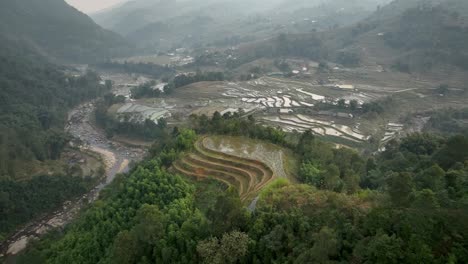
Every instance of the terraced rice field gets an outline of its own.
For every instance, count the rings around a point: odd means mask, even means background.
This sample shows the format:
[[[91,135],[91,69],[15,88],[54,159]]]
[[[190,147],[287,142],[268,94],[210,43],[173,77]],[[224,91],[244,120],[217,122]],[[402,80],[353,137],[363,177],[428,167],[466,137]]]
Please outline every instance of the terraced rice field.
[[[384,137],[381,141],[381,145],[384,145],[394,138],[403,130],[404,126],[403,124],[393,123],[391,122],[387,124],[385,132]]]
[[[278,177],[287,177],[284,161],[286,157],[284,152],[281,148],[265,143],[259,143],[248,139],[232,137],[211,137],[205,137],[196,142],[194,152],[187,154],[181,159],[175,162],[173,166],[174,170],[184,175],[196,178],[200,180],[213,178],[237,189],[240,197],[244,201],[253,199],[261,189]]]
[[[124,117],[130,118],[130,121],[138,123],[144,122],[145,120],[149,119],[155,122],[162,117],[166,118],[170,116],[170,112],[166,109],[162,108],[155,108],[137,104],[130,103],[126,103],[119,107],[116,112],[116,115],[124,120]]]
[[[363,133],[354,128],[348,126],[336,124],[332,122],[320,120],[315,119],[309,116],[303,115],[297,114],[299,115],[282,115],[270,117],[264,117],[262,120],[268,123],[278,125],[284,130],[290,132],[294,130],[302,132],[309,130],[313,132],[318,135],[325,136],[332,136],[342,138],[353,142],[360,143],[364,142],[369,140],[369,136],[364,135]]]

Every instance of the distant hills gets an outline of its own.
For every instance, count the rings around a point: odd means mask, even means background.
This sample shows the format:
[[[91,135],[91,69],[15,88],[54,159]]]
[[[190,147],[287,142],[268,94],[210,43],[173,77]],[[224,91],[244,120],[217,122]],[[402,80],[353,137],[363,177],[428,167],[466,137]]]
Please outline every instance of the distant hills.
[[[378,10],[367,19],[362,21],[356,25],[336,32],[328,41],[331,46],[335,45],[336,49],[352,50],[360,54],[365,62],[389,66],[401,71],[427,71],[444,67],[453,67],[468,69],[468,23],[468,1],[462,0],[397,0]]]
[[[57,59],[58,61],[75,62],[91,62],[104,59],[109,57],[128,52],[130,45],[119,35],[110,31],[103,29],[95,23],[87,16],[64,2],[64,0],[43,0],[39,1],[31,0],[2,0],[0,3],[0,34],[7,38],[23,41],[34,47],[41,53]]]
[[[289,47],[281,49],[294,51],[289,55],[313,54],[312,58],[320,58],[340,63],[346,66],[369,65],[406,72],[434,72],[442,70],[448,72],[460,69],[468,69],[468,0],[340,0],[254,1],[207,0],[203,1],[135,0],[98,14],[93,17],[100,25],[119,32],[136,45],[147,51],[162,51],[180,46],[196,48],[212,45],[229,46],[247,42],[258,43],[250,46],[258,53],[278,54],[278,52],[266,52],[259,46],[270,47],[278,51],[276,43],[268,43],[270,39],[277,41],[276,36],[286,32]],[[307,40],[321,38],[323,54],[317,54],[318,46],[307,45]],[[284,56],[288,56],[290,52],[279,52]]]
[[[205,6],[218,2],[220,0],[207,0],[202,3],[198,1],[184,1],[184,2],[172,0],[136,0],[127,2],[114,8],[111,8],[92,15],[92,17],[97,23],[105,28],[115,31],[123,35],[127,35],[144,27],[149,24],[159,21],[163,21],[167,19],[179,16],[192,11],[202,11]]]
[[[367,17],[356,21],[350,25],[316,32],[292,33],[283,34],[283,45],[278,46],[278,38],[274,37],[250,45],[250,52],[243,48],[244,53],[265,54],[270,57],[279,56],[306,57],[310,59],[336,62],[345,66],[380,66],[387,70],[393,70],[410,73],[414,72],[436,74],[442,78],[448,74],[457,74],[468,70],[468,18],[468,1],[464,0],[396,0],[384,5],[378,6],[375,11],[369,13]],[[280,52],[265,52],[266,48],[272,46],[271,50]],[[342,2],[341,6],[347,6],[350,12],[351,7]],[[259,56],[250,56],[250,59],[255,59]],[[305,12],[310,9],[295,12]]]
[[[152,51],[157,50],[163,50],[183,44],[187,47],[198,47],[215,43],[227,43],[232,44],[234,40],[247,41],[264,39],[283,32],[303,33],[333,27],[358,21],[366,17],[376,9],[378,5],[387,3],[391,0],[306,0],[287,1],[283,0],[235,0],[207,0],[203,1],[187,0],[162,0],[158,1],[142,0],[134,0],[91,16],[95,21],[103,27],[119,33],[138,46]]]

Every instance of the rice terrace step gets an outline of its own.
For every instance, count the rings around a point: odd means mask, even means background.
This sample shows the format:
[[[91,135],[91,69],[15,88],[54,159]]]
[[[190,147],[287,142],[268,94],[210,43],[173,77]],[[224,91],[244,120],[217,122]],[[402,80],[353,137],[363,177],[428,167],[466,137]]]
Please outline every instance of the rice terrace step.
[[[291,178],[290,174],[287,170],[286,154],[286,150],[278,146],[260,141],[238,137],[222,136],[206,136],[198,140],[195,144],[194,150],[190,153],[186,154],[180,159],[174,163],[173,168],[177,172],[190,177],[194,177],[199,180],[210,179],[214,179],[238,190],[240,199],[244,201],[252,199],[258,194],[260,190],[277,178]]]

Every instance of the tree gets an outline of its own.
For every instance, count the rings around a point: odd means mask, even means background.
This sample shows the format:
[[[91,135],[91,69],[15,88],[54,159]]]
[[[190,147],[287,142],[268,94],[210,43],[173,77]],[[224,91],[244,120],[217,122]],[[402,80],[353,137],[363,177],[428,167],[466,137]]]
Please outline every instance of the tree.
[[[303,154],[310,153],[308,148],[313,148],[315,144],[315,137],[311,130],[308,130],[303,133],[302,134],[296,148],[296,151],[301,155],[305,155]]]
[[[442,84],[436,89],[436,93],[440,95],[444,95],[444,96],[448,94],[449,90],[449,86],[446,84]]]
[[[463,197],[463,186],[467,186],[468,182],[468,173],[461,169],[459,170],[451,170],[447,172],[445,180],[446,184],[447,191],[450,198],[455,200],[460,198]]]
[[[344,174],[343,180],[347,193],[352,194],[356,192],[359,188],[360,176],[353,170],[347,169]]]
[[[403,241],[399,238],[394,235],[390,236],[386,234],[382,234],[380,233],[373,237],[365,247],[360,248],[363,252],[359,253],[363,255],[364,263],[374,263],[391,264],[395,264],[402,263],[404,255],[403,252]]]
[[[248,248],[249,238],[247,234],[237,231],[232,232],[224,234],[221,240],[213,238],[199,242],[197,246],[197,251],[199,255],[203,260],[203,263],[216,264],[221,264],[228,263],[226,264],[236,263],[240,260],[247,254]]]
[[[144,204],[139,210],[135,218],[136,225],[132,229],[133,234],[141,241],[150,244],[156,244],[156,242],[164,236],[165,232],[165,226],[166,219],[163,214],[156,205],[150,205]]]
[[[335,191],[341,191],[343,184],[342,180],[340,178],[340,172],[339,168],[335,165],[331,164],[333,165],[328,165],[326,169],[325,170],[323,178],[324,178],[324,188],[328,190]]]
[[[346,108],[346,100],[344,99],[339,99],[338,102],[338,107],[342,109]]]
[[[303,182],[311,184],[319,188],[323,187],[324,183],[324,179],[322,174],[323,172],[319,169],[317,165],[312,162],[306,162],[302,164],[299,172],[299,176]]]
[[[433,165],[433,166],[425,170],[419,174],[416,178],[416,184],[418,185],[419,189],[429,189],[435,192],[436,192],[440,190],[445,186],[443,186],[443,182],[445,177],[445,172],[441,167],[437,165]]]
[[[413,201],[413,206],[420,209],[431,210],[433,210],[440,207],[440,205],[437,198],[435,193],[432,190],[428,189],[423,189],[423,190],[416,193],[416,197],[414,203]]]
[[[313,234],[313,247],[299,255],[299,256],[295,261],[296,264],[303,263],[315,263],[322,264],[331,263],[333,262],[329,259],[334,257],[338,254],[339,250],[339,245],[337,237],[334,230],[329,228],[325,226],[321,228],[320,232]]]
[[[444,147],[436,154],[434,158],[442,168],[446,169],[450,168],[458,162],[464,163],[463,162],[468,159],[468,152],[466,151],[468,148],[468,137],[462,135],[458,135],[450,138],[449,139]]]
[[[320,62],[319,63],[318,68],[318,72],[324,73],[329,71],[330,68],[327,62],[322,61]]]
[[[176,139],[176,144],[178,149],[181,150],[188,150],[192,148],[195,141],[196,141],[197,137],[195,131],[188,129],[182,129]]]
[[[166,129],[167,127],[167,120],[165,118],[161,117],[162,118],[159,118],[157,123],[159,128],[162,129]]]
[[[138,241],[135,236],[126,230],[119,233],[116,238],[113,247],[113,251],[112,249],[113,254],[111,258],[112,263],[121,264],[129,264],[136,263],[140,257],[141,249]]]
[[[359,66],[359,65],[361,62],[361,56],[357,52],[345,51],[344,51],[339,53],[337,58],[337,62],[347,67],[352,67]]]
[[[358,101],[356,100],[351,100],[350,103],[350,109],[353,111],[357,110],[358,106]]]
[[[412,198],[413,186],[412,175],[406,171],[402,173],[393,173],[389,178],[387,183],[388,187],[388,192],[392,201],[395,206],[400,206],[407,207],[411,202]]]
[[[105,80],[105,83],[106,89],[110,91],[111,89],[112,91],[113,81],[111,80]]]
[[[246,209],[243,205],[237,193],[233,190],[228,190],[228,191],[218,196],[215,203],[214,207],[210,209],[207,213],[207,218],[212,222],[213,226],[212,231],[215,235],[219,235],[233,230],[243,230],[248,222],[248,215]]]
[[[46,133],[48,134],[46,143],[48,147],[48,156],[51,159],[56,160],[54,159],[59,159],[62,151],[70,139],[70,136],[64,133],[64,132],[57,129],[51,129]]]

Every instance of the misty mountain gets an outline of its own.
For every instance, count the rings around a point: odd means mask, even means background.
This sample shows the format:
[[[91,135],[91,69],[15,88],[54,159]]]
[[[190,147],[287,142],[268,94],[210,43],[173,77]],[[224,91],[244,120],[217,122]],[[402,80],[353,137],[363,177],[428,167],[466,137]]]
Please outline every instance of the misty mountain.
[[[93,20],[103,27],[112,30],[121,34],[126,35],[133,31],[134,31],[151,23],[164,20],[172,17],[176,17],[188,12],[202,10],[208,5],[217,3],[217,0],[206,0],[201,3],[197,1],[186,1],[164,0],[137,0],[133,1],[130,1],[116,7],[105,10],[92,15]]]
[[[468,6],[468,2],[461,0],[396,0],[387,5],[380,8],[366,19],[352,26],[331,33],[328,40],[328,46],[335,50],[355,53],[362,57],[363,63],[373,65],[377,64],[407,72],[412,71],[428,71],[442,67],[456,67],[464,69],[468,68],[465,62],[468,57],[468,49],[465,44],[468,40],[468,28],[466,23]]]
[[[116,55],[125,50],[129,47],[128,43],[120,36],[112,32],[103,29],[92,21],[89,17],[70,6],[62,0],[44,0],[40,1],[28,0],[4,0],[0,2],[0,34],[10,38],[22,40],[37,48],[41,52],[61,60],[69,62],[87,62],[101,59]]]
[[[327,6],[335,8],[338,11],[345,11],[345,9],[360,8],[371,11],[374,11],[377,6],[387,4],[392,0],[347,0],[349,1],[341,0],[300,0],[290,1],[284,0],[274,8],[284,11],[288,10],[296,10],[298,7],[303,8],[310,8],[314,7]]]
[[[196,47],[210,43],[232,43],[233,39],[243,41],[260,40],[283,32],[296,33],[301,33],[326,29],[356,22],[370,15],[378,6],[389,2],[389,0],[346,1],[342,0],[327,1],[323,0],[304,1],[300,0],[294,1],[277,0],[273,1],[259,0],[255,1],[245,0],[234,1],[230,0],[180,1],[161,1],[135,0],[92,16],[96,22],[104,27],[115,31],[123,35],[140,47],[152,50],[156,49],[170,49],[173,45],[183,43],[190,47]]]

